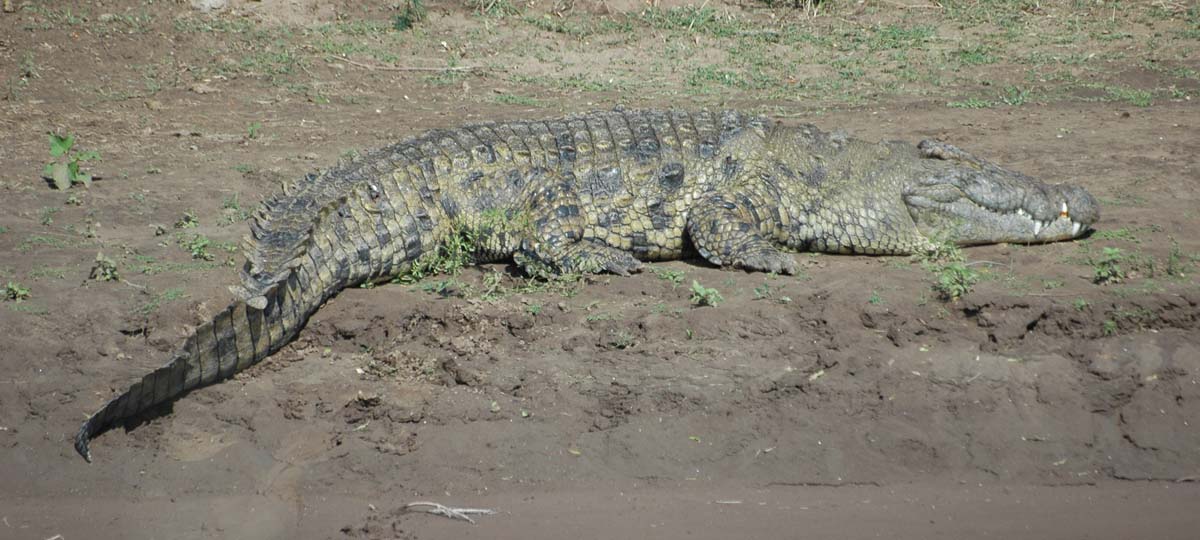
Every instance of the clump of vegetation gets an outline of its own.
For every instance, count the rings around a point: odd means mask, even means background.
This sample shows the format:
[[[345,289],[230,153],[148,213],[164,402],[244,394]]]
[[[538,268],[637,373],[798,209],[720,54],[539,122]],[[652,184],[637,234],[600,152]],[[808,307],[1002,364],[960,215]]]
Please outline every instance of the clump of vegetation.
[[[656,268],[654,271],[655,275],[660,279],[670,282],[673,289],[674,289],[681,285],[686,274],[682,271],[663,268]]]
[[[427,16],[427,10],[422,0],[406,0],[400,12],[392,17],[392,28],[397,31],[403,31],[412,28],[415,24],[424,20]]]
[[[207,261],[212,261],[215,257],[207,251],[212,241],[203,235],[195,234],[192,239],[184,242],[183,245],[189,252],[193,259],[199,259]]]
[[[1101,256],[1089,259],[1089,263],[1093,268],[1093,282],[1097,284],[1118,283],[1129,277],[1125,266],[1127,261],[1124,253],[1120,248],[1110,247],[1104,247]]]
[[[77,152],[71,153],[75,143],[75,134],[64,137],[54,133],[49,133],[50,154],[53,159],[44,166],[43,176],[53,181],[55,188],[62,190],[68,189],[75,184],[80,183],[90,187],[93,179],[93,174],[83,172],[81,164],[88,161],[101,159],[100,153],[93,151]]]
[[[26,299],[30,298],[30,289],[12,281],[8,281],[4,289],[4,299],[9,301],[20,302]]]
[[[174,223],[174,227],[179,229],[194,228],[199,225],[198,217],[191,211],[186,211],[182,217]]]
[[[693,305],[700,306],[716,306],[724,300],[718,289],[705,287],[694,279],[691,288],[692,294],[690,300]]]
[[[610,347],[622,350],[629,348],[635,345],[636,341],[634,337],[630,332],[623,330],[612,330],[610,333],[610,337],[608,344]]]
[[[98,253],[90,273],[90,279],[100,281],[114,281],[119,280],[119,273],[115,262],[103,255],[103,253]]]
[[[952,262],[941,267],[936,273],[937,280],[932,288],[945,301],[954,301],[969,293],[980,278],[979,274],[964,263],[960,262]]]

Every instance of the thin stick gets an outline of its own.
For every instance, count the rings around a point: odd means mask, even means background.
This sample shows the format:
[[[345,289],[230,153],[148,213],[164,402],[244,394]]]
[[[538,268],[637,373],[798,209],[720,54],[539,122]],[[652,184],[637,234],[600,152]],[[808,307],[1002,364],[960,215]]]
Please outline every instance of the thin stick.
[[[437,72],[454,71],[469,71],[486,69],[485,67],[479,66],[458,66],[436,67],[402,66],[379,66],[362,63],[346,58],[340,58],[340,60],[350,64],[370,70],[390,71],[401,72],[410,72],[433,71]]]
[[[491,509],[469,508],[459,508],[449,507],[436,502],[420,501],[405,504],[404,509],[407,511],[425,507],[430,508],[427,510],[419,510],[428,513],[438,515],[453,519],[461,519],[473,524],[476,522],[469,516],[473,514],[482,515],[492,515],[497,512]]]

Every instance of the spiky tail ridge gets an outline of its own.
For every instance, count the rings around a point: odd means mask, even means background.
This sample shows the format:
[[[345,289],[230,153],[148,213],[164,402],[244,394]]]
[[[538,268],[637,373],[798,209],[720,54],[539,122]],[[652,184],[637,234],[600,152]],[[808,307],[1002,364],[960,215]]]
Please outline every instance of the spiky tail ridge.
[[[294,269],[263,295],[266,304],[259,310],[242,300],[235,301],[208,322],[198,327],[174,353],[169,362],[145,376],[123,393],[106,404],[84,422],[75,437],[75,450],[89,462],[93,461],[88,442],[94,437],[121,422],[178,397],[194,389],[221,381],[269,356],[291,341],[325,299],[336,291],[337,287],[327,287],[307,266]]]

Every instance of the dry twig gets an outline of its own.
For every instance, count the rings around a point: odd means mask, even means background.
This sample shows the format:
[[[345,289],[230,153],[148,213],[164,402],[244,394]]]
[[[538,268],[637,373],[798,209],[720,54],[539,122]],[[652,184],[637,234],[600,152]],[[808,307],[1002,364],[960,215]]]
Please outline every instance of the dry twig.
[[[453,519],[460,519],[472,523],[476,522],[469,516],[473,514],[482,515],[492,515],[497,512],[491,509],[471,508],[459,508],[449,507],[436,502],[420,501],[405,504],[404,511],[421,511],[427,513],[444,516]]]

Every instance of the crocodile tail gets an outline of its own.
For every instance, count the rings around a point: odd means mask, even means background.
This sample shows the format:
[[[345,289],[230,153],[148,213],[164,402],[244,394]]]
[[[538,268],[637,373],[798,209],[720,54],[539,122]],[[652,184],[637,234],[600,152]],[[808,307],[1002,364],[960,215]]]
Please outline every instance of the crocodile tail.
[[[108,402],[84,422],[75,438],[75,448],[88,462],[92,461],[89,445],[90,440],[113,426],[195,389],[223,380],[269,356],[291,340],[324,299],[329,288],[323,286],[308,267],[296,268],[263,295],[262,309],[257,309],[244,301],[235,301],[208,322],[198,327],[173,354],[169,362],[145,376],[120,395]]]

